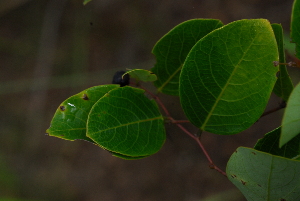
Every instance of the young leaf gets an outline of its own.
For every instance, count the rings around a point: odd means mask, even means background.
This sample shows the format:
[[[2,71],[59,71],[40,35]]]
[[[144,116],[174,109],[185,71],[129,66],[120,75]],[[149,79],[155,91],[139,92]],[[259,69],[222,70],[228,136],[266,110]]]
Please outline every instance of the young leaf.
[[[274,67],[273,61],[279,61],[276,41],[270,24],[267,20],[261,19],[254,20],[242,20],[233,22],[218,29],[210,33],[200,40],[192,49],[187,57],[182,69],[179,88],[181,104],[189,120],[196,126],[202,130],[218,134],[236,134],[246,129],[256,122],[263,112],[265,108],[277,78],[276,73],[279,67]]]
[[[279,201],[300,200],[300,161],[293,160],[280,157],[269,154],[252,149],[243,147],[239,147],[230,158],[228,162],[226,172],[229,179],[244,195],[248,201],[273,201],[277,200]]]
[[[279,142],[281,130],[281,127],[280,127],[268,133],[261,139],[259,139],[254,148],[256,150],[265,152],[270,153],[270,154],[284,157],[294,159],[294,158],[299,156],[300,154],[300,135],[298,135],[290,141],[280,148],[279,147]]]
[[[293,42],[296,43],[296,56],[299,60],[300,58],[300,0],[294,0],[293,9],[292,8],[291,26],[291,37]]]
[[[90,112],[87,127],[87,135],[101,147],[115,154],[114,155],[122,158],[131,159],[145,157],[155,153],[160,150],[165,140],[164,120],[159,111],[157,104],[153,100],[149,100],[144,94],[144,90],[143,90],[126,86],[112,90],[102,97],[93,107]]]
[[[71,140],[80,139],[87,140],[93,142],[90,138],[86,137],[86,126],[89,112],[94,104],[104,95],[111,90],[118,87],[118,85],[103,85],[99,86],[95,86],[85,90],[75,95],[70,97],[62,103],[60,105],[56,111],[53,118],[51,122],[50,128],[45,131],[50,135],[61,138],[67,140]]]
[[[276,95],[280,97],[285,101],[287,101],[293,89],[293,85],[290,76],[289,76],[285,65],[279,65],[279,68],[280,70],[278,74],[278,80],[277,80],[275,85],[273,91]],[[285,52],[283,42],[283,33],[282,26],[279,24],[272,24],[272,26],[276,39],[278,47],[279,57],[279,62],[282,63],[286,63],[285,56]]]
[[[282,126],[280,140],[280,147],[281,147],[289,141],[300,133],[300,100],[300,84],[298,84],[293,90],[287,103],[282,122]]]
[[[219,20],[211,19],[194,19],[182,23],[178,25],[169,32],[159,40],[153,48],[152,52],[156,57],[157,62],[154,68],[150,70],[158,76],[158,80],[153,83],[158,88],[157,91],[171,95],[178,95],[179,79],[180,71],[186,57],[190,50],[195,44],[197,41],[215,29],[220,27],[224,24]]]
[[[128,71],[123,75],[124,76],[125,74],[129,74],[131,78],[133,78],[137,80],[137,81],[148,82],[153,82],[157,80],[157,76],[150,71],[142,69],[133,69]]]

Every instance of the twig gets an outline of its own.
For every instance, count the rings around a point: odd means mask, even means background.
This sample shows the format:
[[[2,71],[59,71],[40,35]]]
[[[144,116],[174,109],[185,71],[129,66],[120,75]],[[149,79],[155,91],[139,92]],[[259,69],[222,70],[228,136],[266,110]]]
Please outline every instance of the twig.
[[[263,113],[260,118],[270,114],[277,111],[286,107],[286,103],[287,102],[283,101],[279,104],[279,106],[272,109]]]
[[[200,139],[200,138],[188,131],[185,127],[180,124],[183,123],[187,123],[190,121],[186,120],[174,120],[170,115],[170,114],[163,103],[161,101],[158,96],[154,95],[153,93],[146,89],[141,86],[138,87],[140,87],[146,91],[150,96],[154,98],[163,110],[165,113],[167,117],[171,122],[172,123],[176,124],[181,130],[189,136],[196,141],[199,146],[207,159],[209,163],[209,167],[212,169],[214,169],[223,175],[227,177],[226,173],[219,168],[219,167],[214,164],[210,156],[203,145]]]

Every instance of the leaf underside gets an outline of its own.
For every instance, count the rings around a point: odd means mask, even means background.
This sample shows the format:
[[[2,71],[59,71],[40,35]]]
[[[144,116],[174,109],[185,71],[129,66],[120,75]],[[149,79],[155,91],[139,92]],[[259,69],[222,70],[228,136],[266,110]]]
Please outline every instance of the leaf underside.
[[[181,104],[188,119],[196,126],[202,130],[218,134],[236,134],[246,129],[256,122],[263,112],[265,108],[277,78],[276,73],[279,67],[274,67],[273,61],[279,61],[276,41],[270,24],[267,20],[261,19],[255,20],[242,20],[233,22],[213,31],[200,40],[192,49],[188,55],[184,64],[180,77],[180,86],[179,88]]]
[[[282,146],[289,141],[299,134],[300,128],[300,101],[299,103],[300,97],[300,84],[298,84],[294,89],[291,94],[287,103],[287,105],[283,116],[281,133],[280,140],[280,147]]]
[[[291,200],[300,200],[300,161],[293,160],[276,156],[255,150],[250,148],[240,147],[233,153],[228,162],[226,172],[229,179],[244,195],[248,201],[273,201],[277,200],[279,201],[283,200],[287,201]]]
[[[154,68],[150,70],[158,76],[158,80],[153,83],[157,88],[158,92],[161,92],[166,94],[178,96],[179,80],[180,71],[187,55],[192,47],[196,44],[196,42],[209,33],[215,29],[224,26],[220,20],[210,19],[194,19],[182,23],[178,25],[169,32],[158,41],[154,47],[152,51],[156,58],[157,62]]]

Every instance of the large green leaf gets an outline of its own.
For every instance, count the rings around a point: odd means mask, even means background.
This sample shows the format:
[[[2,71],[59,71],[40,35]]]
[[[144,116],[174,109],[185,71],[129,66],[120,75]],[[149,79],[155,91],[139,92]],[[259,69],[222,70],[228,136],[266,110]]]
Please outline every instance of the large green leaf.
[[[180,71],[187,55],[196,42],[207,34],[223,25],[220,20],[210,19],[194,19],[182,23],[178,25],[169,32],[159,40],[153,48],[152,53],[156,56],[157,62],[154,68],[150,70],[158,76],[158,80],[154,82],[155,86],[158,88],[158,92],[165,93],[171,95],[178,95],[179,79]]]
[[[162,146],[165,140],[164,120],[155,101],[153,100],[149,100],[144,94],[144,90],[138,89],[127,86],[112,90],[102,97],[92,108],[89,117],[87,127],[87,136],[93,140],[101,147],[111,152],[116,156],[128,159],[135,159],[147,156],[156,153]]]
[[[297,161],[273,155],[248,148],[240,147],[233,153],[228,162],[226,171],[229,179],[244,195],[248,201],[296,201],[300,200],[300,161]]]
[[[268,133],[261,139],[259,139],[254,148],[257,150],[269,153],[271,154],[293,159],[298,157],[300,154],[300,135],[298,135],[283,146],[279,149],[279,142],[281,131],[281,127],[280,127]]]
[[[281,136],[280,139],[280,147],[281,147],[286,143],[296,136],[300,133],[300,84],[298,84],[293,90],[287,103],[287,106],[285,110],[282,122]]]
[[[246,129],[259,119],[265,108],[277,78],[276,73],[279,67],[274,67],[273,61],[279,61],[276,40],[270,24],[267,20],[261,19],[254,20],[242,20],[233,22],[210,33],[200,40],[191,50],[184,64],[180,77],[180,88],[179,88],[181,104],[189,120],[196,126],[203,130],[218,134],[233,134],[238,133]]]
[[[68,140],[82,139],[85,140],[92,141],[90,138],[86,137],[86,126],[89,112],[94,104],[104,95],[109,91],[120,86],[116,85],[102,85],[98,86],[92,87],[81,92],[69,98],[62,103],[60,105],[56,111],[53,118],[51,122],[50,128],[46,130],[46,134]]]
[[[279,65],[279,68],[280,70],[278,74],[278,79],[274,87],[273,91],[276,95],[280,97],[285,101],[287,101],[293,89],[293,85],[290,76],[289,76],[285,65]],[[280,63],[284,63],[286,62],[285,57],[285,52],[283,42],[283,30],[281,25],[279,24],[272,24],[272,26],[276,39],[278,47],[279,57],[279,61]]]
[[[293,42],[296,43],[296,56],[299,60],[300,58],[300,0],[294,0],[293,9],[292,8],[291,26],[291,37]]]

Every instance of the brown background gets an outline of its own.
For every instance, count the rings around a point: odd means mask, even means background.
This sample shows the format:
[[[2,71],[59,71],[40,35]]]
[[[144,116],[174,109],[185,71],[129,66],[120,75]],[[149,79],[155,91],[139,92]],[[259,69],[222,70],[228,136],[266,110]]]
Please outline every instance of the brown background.
[[[90,143],[82,141],[71,142],[44,135],[47,128],[56,109],[64,99],[91,86],[110,83],[115,71],[130,68],[141,68],[150,69],[155,63],[151,50],[158,39],[179,23],[192,18],[220,18],[224,24],[240,19],[251,18],[267,18],[272,23],[281,23],[288,34],[292,0],[167,0],[161,1],[131,0],[94,0],[86,6],[82,6],[82,0],[53,0],[49,1],[33,0],[0,1],[0,111],[0,197],[22,198],[28,200],[83,201],[114,200],[135,201],[152,201],[159,200],[192,201],[208,200],[215,201],[241,201],[245,200],[232,184],[222,175],[208,168],[208,164],[197,144],[173,125],[166,125],[168,138],[162,150],[153,156],[138,161],[127,161],[113,157],[107,152]],[[224,170],[229,157],[238,146],[253,147],[257,139],[280,124],[282,110],[261,119],[252,127],[240,134],[231,136],[220,136],[208,133],[203,134],[202,140],[216,164]],[[175,119],[185,119],[177,98],[161,95],[162,100],[166,103]],[[268,109],[277,106],[280,100],[272,96]],[[298,69],[290,69],[294,81],[297,83]],[[193,126],[188,126],[190,131],[197,132]],[[147,86],[153,90],[152,86]]]

